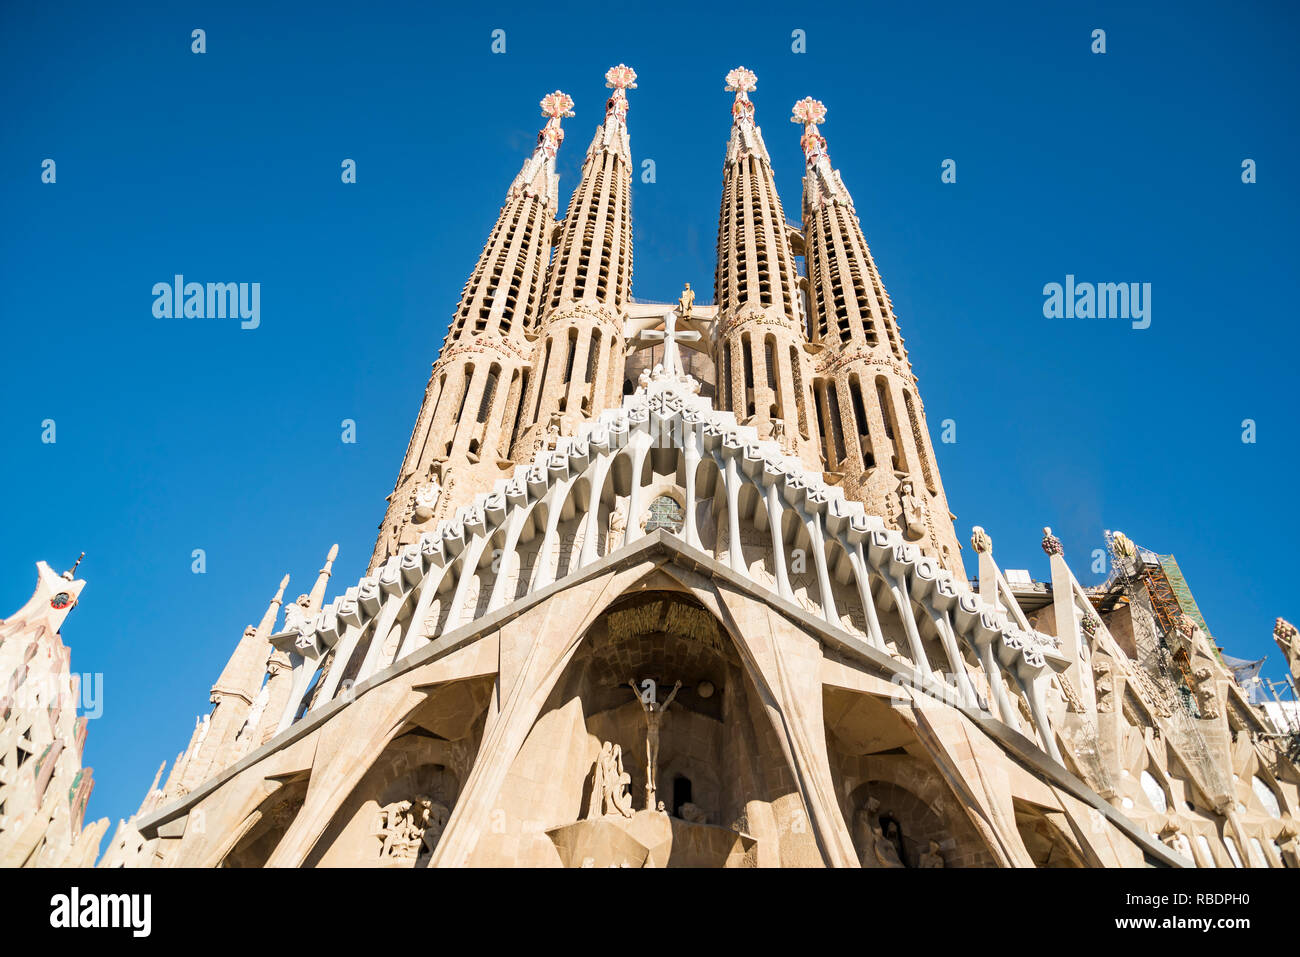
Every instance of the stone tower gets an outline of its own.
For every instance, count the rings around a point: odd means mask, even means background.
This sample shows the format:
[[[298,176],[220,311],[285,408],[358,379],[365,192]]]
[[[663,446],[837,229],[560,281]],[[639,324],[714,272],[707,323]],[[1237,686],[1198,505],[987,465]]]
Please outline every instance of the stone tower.
[[[491,487],[507,465],[520,400],[528,385],[531,348],[525,334],[536,324],[549,257],[558,193],[555,157],[563,138],[560,119],[572,115],[572,98],[556,90],[540,102],[546,120],[535,149],[509,188],[504,204],[476,266],[468,280],[433,370],[399,476],[393,491],[370,564],[371,571],[446,515],[454,500],[462,501]]]
[[[605,116],[592,141],[560,231],[541,309],[532,356],[533,376],[527,391],[514,446],[513,459],[523,463],[548,440],[548,434],[572,434],[575,423],[591,418],[621,396],[625,350],[622,321],[630,296],[632,268],[631,160],[627,121],[627,90],[635,87],[635,71],[621,64],[607,71],[606,82],[614,90],[607,102]]]
[[[732,411],[739,422],[756,427],[760,436],[777,441],[788,453],[797,455],[807,467],[821,469],[817,438],[812,429],[805,328],[799,277],[784,212],[776,190],[770,159],[748,95],[756,87],[756,76],[740,66],[726,75],[726,91],[735,93],[732,125],[724,166],[722,199],[719,217],[715,287],[717,308],[714,361],[718,380],[717,407]]]
[[[867,245],[853,202],[837,170],[832,168],[819,127],[827,113],[821,102],[807,97],[795,105],[792,120],[805,128],[801,142],[806,160],[803,195],[804,238],[809,286],[810,333],[815,353],[813,386],[816,428],[827,473],[835,475],[847,496],[857,499],[950,570],[961,573],[960,548],[936,463],[917,385],[891,303]]]

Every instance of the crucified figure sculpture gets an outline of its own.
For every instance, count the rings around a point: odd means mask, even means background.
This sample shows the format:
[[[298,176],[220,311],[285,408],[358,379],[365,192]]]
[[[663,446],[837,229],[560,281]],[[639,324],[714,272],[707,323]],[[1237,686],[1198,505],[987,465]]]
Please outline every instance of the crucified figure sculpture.
[[[681,682],[677,681],[668,697],[660,704],[655,699],[655,686],[653,682],[644,682],[649,686],[644,693],[638,689],[634,681],[630,679],[628,683],[632,689],[643,709],[647,723],[646,742],[646,764],[647,770],[646,795],[647,799],[646,810],[653,810],[657,809],[656,794],[657,760],[659,748],[660,727],[663,715],[674,699],[681,686]]]

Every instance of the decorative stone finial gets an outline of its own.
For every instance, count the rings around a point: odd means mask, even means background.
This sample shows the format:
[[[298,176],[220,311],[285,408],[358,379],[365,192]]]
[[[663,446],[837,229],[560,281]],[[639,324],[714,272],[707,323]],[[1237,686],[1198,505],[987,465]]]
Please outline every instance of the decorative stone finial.
[[[753,72],[741,66],[730,71],[725,78],[726,85],[725,90],[736,94],[732,109],[733,118],[739,119],[743,117],[752,120],[754,112],[754,107],[747,94],[756,90],[757,77]]]
[[[817,126],[826,120],[827,110],[823,103],[810,97],[806,97],[794,104],[791,121],[803,125],[805,130],[800,142],[805,154],[807,162],[811,164],[826,153],[826,140],[819,134]]]
[[[1285,642],[1288,646],[1292,646],[1299,632],[1295,625],[1281,617],[1276,618],[1273,632],[1275,639],[1281,642]]]
[[[66,580],[70,581],[74,580],[75,572],[81,561],[84,557],[85,553],[84,550],[79,556],[72,568],[62,573],[62,577]]]
[[[609,69],[605,75],[607,87],[614,89],[614,93],[608,100],[606,113],[607,117],[612,114],[621,122],[625,122],[628,105],[626,94],[626,89],[636,89],[636,72],[631,68],[622,63]]]
[[[1042,547],[1045,553],[1050,556],[1055,555],[1063,556],[1064,552],[1063,546],[1059,538],[1055,537],[1052,533],[1050,527],[1043,527],[1044,536],[1042,540]]]
[[[561,118],[574,116],[572,109],[574,102],[570,96],[558,90],[544,96],[540,102],[541,112],[548,120],[538,137],[539,147],[550,157],[554,158],[565,135],[560,125]]]
[[[1090,639],[1093,638],[1100,624],[1100,620],[1094,614],[1088,613],[1083,616],[1080,622],[1080,626],[1085,635]]]
[[[634,89],[637,85],[635,81],[637,75],[632,68],[620,63],[619,65],[610,68],[605,75],[606,86],[617,90],[628,89]]]
[[[981,526],[973,526],[972,533],[971,543],[974,550],[978,553],[991,553],[992,547],[992,540]]]

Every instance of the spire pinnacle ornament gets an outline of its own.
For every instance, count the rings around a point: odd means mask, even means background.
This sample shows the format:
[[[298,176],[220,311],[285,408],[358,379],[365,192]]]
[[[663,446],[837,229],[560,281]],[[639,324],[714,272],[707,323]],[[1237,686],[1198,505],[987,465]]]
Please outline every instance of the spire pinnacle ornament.
[[[737,119],[744,117],[752,120],[754,113],[754,107],[747,94],[756,90],[757,77],[754,73],[741,65],[728,72],[725,79],[726,83],[725,90],[736,94],[732,109],[733,117]]]
[[[826,141],[819,133],[817,126],[826,120],[827,110],[823,103],[810,97],[806,97],[794,104],[791,121],[803,125],[805,132],[800,141],[808,163],[812,164],[820,157],[826,155]]]
[[[622,63],[609,69],[605,75],[606,85],[615,91],[608,101],[606,115],[613,114],[618,121],[625,122],[628,106],[626,95],[626,89],[636,89],[636,71]]]
[[[560,125],[561,117],[574,117],[573,108],[574,102],[571,97],[558,90],[544,96],[540,102],[542,115],[548,117],[547,123],[539,134],[538,141],[539,146],[548,157],[554,158],[565,136]]]

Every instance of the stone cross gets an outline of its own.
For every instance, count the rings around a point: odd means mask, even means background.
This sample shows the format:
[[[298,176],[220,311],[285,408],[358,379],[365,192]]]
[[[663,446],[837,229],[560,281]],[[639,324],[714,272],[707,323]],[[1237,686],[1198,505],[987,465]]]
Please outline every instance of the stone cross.
[[[699,332],[688,330],[678,331],[676,327],[678,316],[677,311],[669,310],[664,317],[664,329],[647,330],[640,333],[639,338],[644,341],[664,341],[664,352],[662,364],[664,373],[672,375],[680,375],[684,374],[677,345],[678,341],[697,341],[702,337]]]

